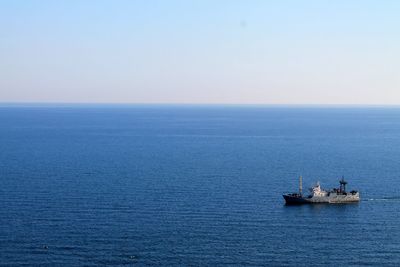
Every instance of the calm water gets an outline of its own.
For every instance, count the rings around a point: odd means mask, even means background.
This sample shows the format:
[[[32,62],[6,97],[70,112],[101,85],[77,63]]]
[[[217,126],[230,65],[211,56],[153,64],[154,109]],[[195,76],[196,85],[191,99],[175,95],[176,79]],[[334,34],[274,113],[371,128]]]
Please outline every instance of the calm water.
[[[0,107],[0,265],[5,266],[144,266],[148,265],[167,266],[328,266],[359,265],[400,266],[400,109],[357,108],[209,107],[171,106],[77,106],[73,107]],[[297,178],[301,173],[306,187],[318,180],[329,189],[337,185],[338,177],[345,175],[351,188],[360,189],[363,200],[360,204],[285,207],[281,193],[297,190]]]

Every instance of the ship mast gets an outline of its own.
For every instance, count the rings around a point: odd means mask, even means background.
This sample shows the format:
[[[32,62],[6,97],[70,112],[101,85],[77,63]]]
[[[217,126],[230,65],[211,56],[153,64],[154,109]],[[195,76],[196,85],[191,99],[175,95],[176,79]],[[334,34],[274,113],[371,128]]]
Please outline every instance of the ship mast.
[[[299,194],[302,195],[302,176],[299,176]]]
[[[341,193],[345,193],[346,191],[346,186],[347,182],[344,180],[344,176],[341,177],[343,178],[339,181],[340,183],[340,191]]]

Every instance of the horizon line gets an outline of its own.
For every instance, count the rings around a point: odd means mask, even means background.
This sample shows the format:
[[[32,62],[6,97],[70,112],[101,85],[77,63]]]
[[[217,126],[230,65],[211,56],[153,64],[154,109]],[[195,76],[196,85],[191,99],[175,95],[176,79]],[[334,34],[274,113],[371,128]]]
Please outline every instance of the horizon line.
[[[185,103],[179,102],[175,103],[165,102],[52,102],[24,101],[15,102],[7,101],[0,101],[0,107],[13,107],[30,106],[34,107],[47,106],[49,107],[54,106],[217,106],[228,106],[235,107],[233,106],[254,107],[340,107],[349,107],[360,108],[364,107],[379,108],[400,108],[400,104],[361,104],[360,103],[354,104],[345,104],[341,103],[337,104],[329,104],[323,103],[319,104],[313,103],[279,103],[281,104],[273,103]]]

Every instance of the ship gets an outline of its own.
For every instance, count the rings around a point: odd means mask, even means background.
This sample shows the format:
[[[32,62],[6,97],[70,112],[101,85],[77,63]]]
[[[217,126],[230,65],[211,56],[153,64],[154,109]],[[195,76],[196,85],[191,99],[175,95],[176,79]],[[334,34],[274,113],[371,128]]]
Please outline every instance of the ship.
[[[322,189],[318,181],[314,186],[310,188],[310,194],[303,197],[302,186],[302,175],[299,178],[299,192],[294,193],[284,194],[283,197],[287,205],[311,204],[330,203],[355,203],[360,201],[360,195],[358,191],[354,190],[347,192],[346,189],[347,181],[344,180],[344,176],[339,182],[340,184],[339,188],[334,188],[331,190],[326,190]]]

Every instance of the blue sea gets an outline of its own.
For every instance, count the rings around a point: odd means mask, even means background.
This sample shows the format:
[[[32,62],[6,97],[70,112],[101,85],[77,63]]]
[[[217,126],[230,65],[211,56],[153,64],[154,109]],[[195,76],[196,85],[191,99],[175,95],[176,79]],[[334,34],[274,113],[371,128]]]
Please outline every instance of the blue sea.
[[[3,105],[0,109],[0,266],[346,266],[400,266],[400,108],[360,107],[332,107],[141,105]],[[342,174],[348,182],[348,189],[359,189],[363,200],[358,204],[341,205],[285,206],[282,193],[297,191],[299,174],[303,176],[305,189],[318,180],[324,188],[337,187]]]

